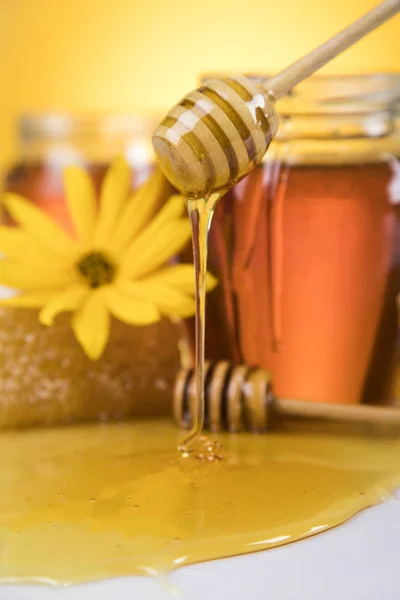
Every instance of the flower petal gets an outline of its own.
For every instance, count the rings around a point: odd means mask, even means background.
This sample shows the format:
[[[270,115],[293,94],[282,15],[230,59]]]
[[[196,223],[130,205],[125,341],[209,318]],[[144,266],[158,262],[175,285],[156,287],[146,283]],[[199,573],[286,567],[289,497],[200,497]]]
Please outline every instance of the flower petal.
[[[52,296],[56,293],[56,290],[40,290],[38,291],[29,292],[22,294],[18,294],[10,297],[0,298],[0,306],[4,306],[20,308],[41,308],[44,304],[50,300]]]
[[[47,265],[35,266],[33,269],[21,261],[5,260],[0,260],[0,284],[12,288],[22,290],[47,288],[52,289],[67,285],[74,278],[74,274],[70,268],[61,269],[56,265],[51,264]]]
[[[156,306],[162,314],[172,316],[179,316],[184,317],[193,315],[195,311],[195,299],[180,291],[157,282],[156,277],[151,281],[144,281],[120,284],[119,288],[124,292]]]
[[[100,204],[98,219],[94,236],[94,244],[98,246],[105,244],[107,240],[113,232],[123,207],[126,203],[132,186],[132,176],[130,168],[124,158],[120,157],[114,161],[108,170],[102,185]]]
[[[160,205],[169,189],[169,184],[159,168],[157,169],[144,184],[139,187],[132,195],[123,213],[109,242],[110,247],[114,250],[117,251],[131,242],[138,233],[145,227]]]
[[[163,268],[152,275],[141,280],[141,282],[153,282],[168,286],[189,294],[195,294],[195,281],[194,264],[178,264]],[[215,288],[219,281],[209,272],[206,275],[206,290],[209,291]]]
[[[161,316],[154,303],[135,297],[113,287],[109,289],[106,298],[107,307],[114,317],[129,324],[142,326],[154,323],[160,320]]]
[[[122,278],[140,277],[151,272],[169,259],[174,256],[186,246],[190,239],[191,235],[191,227],[188,219],[179,219],[165,223],[155,235],[148,235],[147,228],[131,245],[122,261],[121,270],[120,274]]]
[[[185,213],[185,200],[183,196],[178,194],[175,194],[171,196],[152,221],[150,226],[155,229],[169,220],[181,218]]]
[[[30,253],[27,249],[31,247],[31,241],[25,232],[15,227],[5,226],[0,226],[0,250],[5,256],[15,258],[22,258],[29,257]]]
[[[34,240],[31,236],[24,231],[16,227],[8,226],[0,226],[0,252],[4,254],[6,258],[18,259],[31,266],[57,263],[60,269],[65,261],[59,254],[53,255],[49,254],[49,250],[42,246],[38,240]]]
[[[77,284],[66,289],[54,295],[43,307],[39,315],[39,321],[44,325],[49,326],[53,325],[54,319],[59,313],[66,311],[73,311],[77,309],[81,306],[88,295],[89,291],[87,287],[83,285]]]
[[[72,319],[72,327],[78,341],[89,358],[95,360],[99,358],[103,352],[108,340],[110,332],[110,316],[104,303],[104,296],[101,289],[90,294],[87,300],[79,310],[74,315]]]
[[[164,206],[159,211],[157,214],[147,226],[139,235],[145,237],[150,238],[156,235],[160,228],[169,222],[177,221],[181,221],[180,217],[185,213],[185,202],[183,196],[176,194],[171,196]]]
[[[87,172],[83,169],[72,165],[64,170],[64,185],[69,213],[73,223],[75,231],[78,237],[84,244],[88,244],[92,240],[94,232],[96,220],[96,198],[93,183]]]
[[[17,194],[7,193],[3,196],[3,201],[11,217],[34,239],[47,248],[64,256],[70,256],[76,254],[76,246],[74,241],[47,215],[33,204]]]

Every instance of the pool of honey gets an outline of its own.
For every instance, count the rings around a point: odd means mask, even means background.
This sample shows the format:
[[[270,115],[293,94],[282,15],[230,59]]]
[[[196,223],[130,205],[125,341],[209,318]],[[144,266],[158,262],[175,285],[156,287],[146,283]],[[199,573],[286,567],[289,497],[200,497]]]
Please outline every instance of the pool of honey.
[[[37,582],[64,584],[135,574],[160,574],[186,564],[257,551],[304,538],[342,523],[357,512],[386,498],[400,482],[400,441],[394,438],[322,433],[279,432],[261,436],[220,434],[224,457],[221,461],[207,462],[184,458],[174,449],[182,434],[166,421],[147,421],[117,424],[102,424],[2,433],[0,437],[0,582]]]

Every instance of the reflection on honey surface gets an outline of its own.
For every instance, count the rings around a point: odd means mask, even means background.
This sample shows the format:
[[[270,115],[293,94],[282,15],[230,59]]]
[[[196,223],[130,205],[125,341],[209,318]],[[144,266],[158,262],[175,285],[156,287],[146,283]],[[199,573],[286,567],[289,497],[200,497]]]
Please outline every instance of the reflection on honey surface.
[[[224,460],[208,463],[190,457],[184,460],[175,449],[181,434],[169,423],[164,421],[82,426],[55,429],[3,433],[0,439],[0,581],[38,581],[61,584],[134,574],[157,574],[185,564],[256,551],[300,539],[339,524],[355,513],[385,498],[400,480],[400,443],[397,439],[320,433],[282,432],[260,436],[219,434],[218,438],[223,444]]]

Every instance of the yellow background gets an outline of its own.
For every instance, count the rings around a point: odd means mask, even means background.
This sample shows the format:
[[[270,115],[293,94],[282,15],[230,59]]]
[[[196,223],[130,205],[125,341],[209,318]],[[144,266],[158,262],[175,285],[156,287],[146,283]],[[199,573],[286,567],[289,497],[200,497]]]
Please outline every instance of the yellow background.
[[[200,0],[50,0],[0,0],[0,63],[1,67],[0,110],[0,165],[13,155],[14,118],[21,112],[57,110],[78,111],[115,111],[152,113],[165,110],[196,83],[199,73],[207,71],[274,71],[298,57],[376,4],[373,0]],[[332,72],[363,72],[400,69],[400,15],[331,63],[328,69]]]

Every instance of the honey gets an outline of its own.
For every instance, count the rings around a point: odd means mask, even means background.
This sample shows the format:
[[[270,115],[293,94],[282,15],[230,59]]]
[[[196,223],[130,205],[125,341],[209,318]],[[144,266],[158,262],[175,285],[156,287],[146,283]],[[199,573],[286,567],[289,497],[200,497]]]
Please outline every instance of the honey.
[[[232,360],[261,366],[270,372],[276,394],[281,397],[292,397],[308,400],[354,404],[363,400],[373,403],[394,400],[393,385],[396,366],[397,326],[396,296],[400,291],[399,262],[399,208],[388,192],[395,175],[389,164],[309,165],[287,165],[268,161],[228,194],[217,207],[210,235],[210,262],[221,283],[218,291],[209,299],[212,303],[207,330],[223,331],[225,325],[230,331],[230,342],[213,353],[207,352],[207,358]],[[273,177],[279,179],[274,190]]]
[[[204,388],[205,382],[205,333],[206,311],[206,282],[207,264],[208,234],[211,224],[214,210],[223,192],[217,192],[206,197],[197,199],[187,198],[187,206],[192,228],[193,255],[195,271],[195,293],[196,303],[195,326],[195,352],[196,406],[193,412],[194,417],[191,430],[188,436],[178,448],[186,455],[194,449],[198,458],[203,458],[205,449],[212,448],[209,457],[214,457],[213,446],[207,439],[199,440],[204,425],[205,415],[205,392]],[[219,455],[219,449],[216,448],[215,456]]]
[[[400,484],[400,440],[386,437],[371,437],[324,432],[304,433],[295,430],[259,436],[245,433],[238,435],[219,433],[218,438],[224,448],[224,460],[211,462],[184,459],[175,449],[181,434],[167,421],[143,421],[134,423],[79,425],[73,427],[3,433],[0,440],[0,579],[2,583],[40,582],[60,585],[134,574],[158,575],[191,563],[252,552],[295,541],[326,530],[345,521],[358,512],[389,497],[395,486]]]

